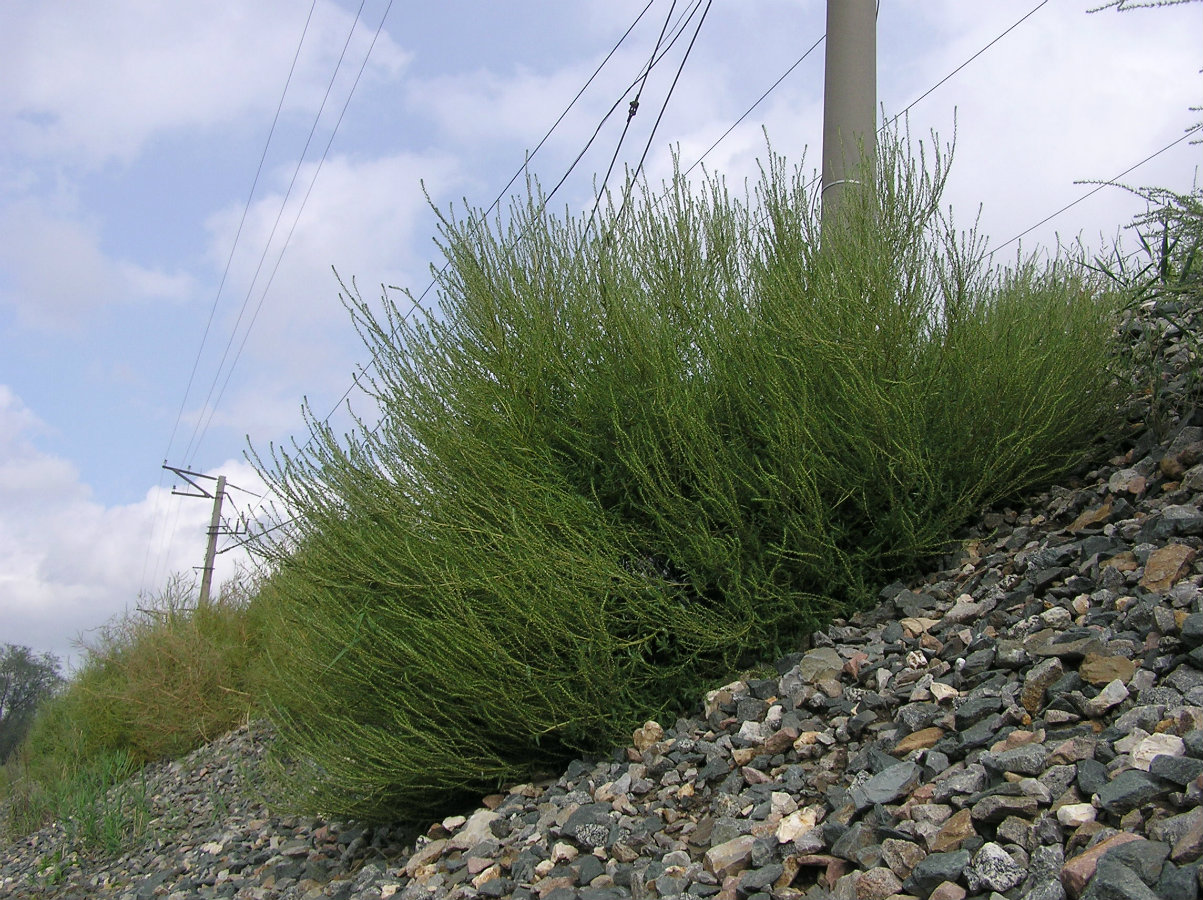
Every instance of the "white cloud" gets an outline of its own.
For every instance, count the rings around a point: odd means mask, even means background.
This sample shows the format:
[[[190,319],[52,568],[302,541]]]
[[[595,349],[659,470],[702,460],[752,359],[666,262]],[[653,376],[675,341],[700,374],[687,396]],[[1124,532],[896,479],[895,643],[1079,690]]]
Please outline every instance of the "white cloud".
[[[0,385],[0,642],[22,644],[67,658],[75,656],[74,640],[136,604],[143,588],[154,595],[172,572],[188,573],[203,560],[205,536],[211,512],[211,502],[172,496],[169,485],[151,487],[137,503],[107,507],[97,503],[71,463],[40,451],[34,439],[46,429],[34,413],[5,385]],[[227,461],[219,469],[236,485],[261,492],[257,474],[244,461]],[[237,551],[217,557],[216,584],[233,574],[240,560]]]
[[[250,3],[216,3],[187,0],[165,4],[143,0],[115,0],[100,5],[50,1],[5,9],[0,34],[0,81],[7,87],[0,97],[0,117],[10,120],[10,129],[0,142],[31,156],[52,155],[94,165],[112,159],[131,161],[152,136],[178,129],[225,126],[250,113],[257,121],[274,111],[305,23],[306,6],[279,0]],[[350,28],[353,15],[328,0],[317,5],[289,91],[288,109],[316,110]],[[409,57],[384,33],[372,50],[368,78],[395,78]],[[345,94],[369,44],[379,13],[369,13],[349,46],[339,86]]]
[[[103,251],[98,229],[88,222],[71,217],[33,199],[24,199],[0,206],[0,266],[7,275],[7,286],[0,279],[0,304],[11,306],[23,322],[45,328],[79,326],[83,315],[110,305],[134,302],[179,302],[188,299],[195,290],[190,276],[147,268],[125,260],[113,260]]]
[[[984,202],[983,225],[998,243],[1006,240],[1091,190],[1075,181],[1108,179],[1176,138],[1191,121],[1188,110],[1199,90],[1197,43],[1199,10],[1154,10],[1144,14],[1086,16],[1082,7],[1049,5],[1042,8],[916,106],[909,116],[914,134],[924,137],[933,126],[944,140],[951,140],[956,109],[957,148],[947,198],[967,225],[979,202]],[[1011,4],[988,9],[951,2],[932,4],[924,1],[893,9],[893,18],[914,17],[933,34],[947,28],[946,38],[912,61],[899,48],[882,47],[879,96],[894,115],[1002,32],[1028,10]],[[1055,231],[1097,243],[1100,230],[1112,235],[1141,205],[1118,189],[1105,189],[1024,240],[1051,245]],[[1190,180],[1189,153],[1170,153],[1123,179],[1130,184]]]

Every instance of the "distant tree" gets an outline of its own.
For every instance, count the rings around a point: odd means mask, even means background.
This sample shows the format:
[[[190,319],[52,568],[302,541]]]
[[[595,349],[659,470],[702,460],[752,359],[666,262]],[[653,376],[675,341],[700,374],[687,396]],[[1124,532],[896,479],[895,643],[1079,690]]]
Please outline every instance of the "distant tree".
[[[60,660],[50,652],[36,655],[27,647],[7,643],[0,650],[0,763],[7,761],[26,735],[32,723],[35,712],[41,703],[55,694],[64,682],[60,672]]]

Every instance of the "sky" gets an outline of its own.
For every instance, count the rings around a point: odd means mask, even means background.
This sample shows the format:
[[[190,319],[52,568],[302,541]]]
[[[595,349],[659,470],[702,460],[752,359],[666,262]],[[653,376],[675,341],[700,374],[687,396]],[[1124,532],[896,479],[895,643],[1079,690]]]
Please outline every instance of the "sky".
[[[437,210],[488,207],[523,166],[547,188],[559,181],[603,120],[597,137],[557,194],[559,209],[588,210],[611,156],[634,167],[668,96],[644,169],[653,186],[671,173],[674,151],[686,167],[699,159],[734,185],[755,177],[767,134],[775,151],[813,171],[820,163],[824,48],[821,44],[715,147],[709,149],[825,32],[825,4],[819,0],[719,0],[709,6],[674,90],[669,89],[705,4],[652,0],[575,0],[571,3],[471,0],[392,4],[387,0],[110,0],[103,4],[17,0],[0,5],[0,643],[19,643],[74,663],[104,623],[154,601],[176,573],[190,579],[203,560],[211,500],[172,494],[188,486],[161,468],[163,463],[230,480],[227,524],[257,510],[263,486],[246,453],[307,438],[301,404],[345,428],[341,400],[368,357],[340,300],[337,276],[357,284],[365,299],[422,292],[439,264]],[[1203,3],[1087,14],[1100,0],[882,0],[878,21],[878,101],[886,118],[906,111],[912,136],[956,143],[945,201],[961,225],[974,221],[1000,253],[1049,248],[1060,239],[1104,247],[1146,206],[1136,195],[1108,186],[1042,225],[1040,221],[1108,181],[1181,138],[1203,103]],[[1120,179],[1188,192],[1196,182],[1203,146],[1183,140]],[[628,103],[604,116],[642,72],[666,21],[685,30],[648,78],[628,138],[619,145]],[[249,564],[235,537],[221,537],[217,582]],[[540,148],[529,155],[635,20],[634,28]]]

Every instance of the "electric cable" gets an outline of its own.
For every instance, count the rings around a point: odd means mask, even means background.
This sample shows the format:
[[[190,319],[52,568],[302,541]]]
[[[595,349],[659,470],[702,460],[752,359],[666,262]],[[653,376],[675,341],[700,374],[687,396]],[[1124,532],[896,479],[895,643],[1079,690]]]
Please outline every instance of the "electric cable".
[[[393,4],[393,0],[389,0],[387,6],[365,55],[319,160],[271,271],[260,295],[259,300],[228,369],[217,396],[209,409],[208,416],[196,442],[194,452],[199,452],[200,444],[223,397],[264,303],[309,198],[361,78]]]
[[[825,32],[766,90],[762,93],[758,99],[702,153],[694,163],[687,168],[683,174],[687,175],[691,172],[737,127],[803,62],[822,44],[826,37]]]
[[[1182,135],[1170,143],[1134,164],[1107,181],[1097,184],[1094,188],[1018,234],[989,251],[992,253],[1018,241],[1032,231],[1048,222],[1107,187],[1113,186],[1131,172],[1181,143],[1203,128],[1203,122],[1190,128]]]
[[[210,308],[203,333],[169,437],[164,454],[164,465],[169,457],[194,381],[238,244],[279,119],[313,15],[317,0],[312,0],[311,5],[286,78],[252,182],[213,302]],[[156,517],[147,546],[140,583],[140,592],[145,590],[147,570],[158,522]],[[158,487],[162,490],[166,472],[160,469]]]
[[[1041,8],[1047,4],[1050,0],[1043,0],[1028,12],[943,78],[913,101],[880,129],[878,133],[893,124],[920,102],[974,61],[1004,37],[1025,21]]]
[[[485,218],[499,206],[509,189],[521,174],[528,169],[530,161],[543,146],[606,65],[620,48],[653,4],[654,0],[649,1],[608,52],[532,151],[527,155],[526,159],[494,199],[481,218]],[[376,356],[374,353],[370,361],[357,373],[353,376],[352,382],[327,414],[320,421],[325,424],[343,404],[376,362]],[[412,303],[410,308],[401,319],[403,323],[417,308],[425,309],[420,304],[437,282],[437,276],[428,283],[423,291]],[[687,21],[691,12],[683,14],[674,25],[675,33],[662,53],[667,53],[684,29],[683,21]],[[621,103],[624,98],[639,81],[638,76],[610,109],[593,134],[594,139],[609,116]],[[592,142],[592,137],[584,149],[580,152],[556,187],[544,199],[544,206],[559,187],[566,179]],[[654,53],[649,66],[653,66],[664,56],[656,57]],[[700,5],[701,0],[694,0],[693,11]],[[450,261],[444,263],[441,271],[446,271]],[[311,438],[302,446],[302,450],[312,442]],[[671,19],[671,9],[668,18]]]
[[[641,95],[653,68],[657,53],[663,40],[676,5],[676,0],[673,0],[663,26],[641,80],[635,96],[630,102],[627,117],[605,174],[603,178],[587,223],[582,233],[582,240],[588,233],[606,190],[606,185],[615,165],[631,123],[637,113]]]
[[[707,0],[707,4],[700,17],[692,38],[683,55],[679,67],[669,88],[638,163],[624,190],[623,199],[616,218],[611,227],[611,231],[621,220],[629,199],[631,188],[639,176],[656,133],[683,71],[685,65],[692,51],[703,24],[714,0]]]
[[[185,465],[191,465],[194,449],[206,410],[217,386],[222,370],[249,304],[251,297],[294,186],[334,85],[359,22],[366,0],[361,1],[329,81],[324,95],[309,132],[261,255],[255,273],[249,286],[201,409],[201,414],[183,453]]]

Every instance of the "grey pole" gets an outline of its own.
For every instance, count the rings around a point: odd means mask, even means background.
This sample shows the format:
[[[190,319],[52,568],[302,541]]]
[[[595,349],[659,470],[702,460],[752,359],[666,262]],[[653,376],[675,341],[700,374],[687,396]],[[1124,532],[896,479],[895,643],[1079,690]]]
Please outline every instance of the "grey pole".
[[[224,475],[218,477],[214,498],[211,520],[208,535],[208,541],[198,602],[199,607],[208,605],[214,566],[215,552],[220,523],[220,517],[226,480]]]
[[[821,224],[826,225],[839,210],[842,197],[848,187],[871,176],[871,166],[876,150],[876,26],[877,0],[827,0],[827,20],[825,62],[822,191]]]

